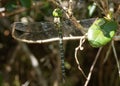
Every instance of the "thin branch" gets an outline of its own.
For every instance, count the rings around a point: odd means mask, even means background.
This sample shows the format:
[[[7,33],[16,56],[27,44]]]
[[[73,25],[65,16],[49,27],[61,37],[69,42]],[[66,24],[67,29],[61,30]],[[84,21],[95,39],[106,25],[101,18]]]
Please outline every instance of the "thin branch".
[[[105,57],[102,64],[106,64],[104,63],[106,62],[108,58],[112,47],[111,44],[110,44]]]
[[[105,13],[104,9],[100,6],[100,1],[98,4],[98,0],[93,0],[102,12]]]
[[[120,11],[120,5],[119,5],[115,13],[114,12],[115,20],[119,21],[116,19],[119,19]]]
[[[31,81],[27,81],[23,84],[21,85],[23,86],[29,86],[30,82]]]
[[[82,50],[83,50],[82,44],[85,42],[85,36],[84,36],[80,39],[80,43],[79,46],[75,48],[75,60],[78,66],[78,68],[86,79],[87,79],[87,77],[81,67],[77,57],[77,53],[79,49]]]
[[[61,39],[59,37],[53,38],[42,40],[35,40],[37,41],[33,40],[30,40],[18,38],[14,35],[14,30],[12,30],[12,37],[17,40],[22,42],[31,43],[41,43],[39,44],[44,43],[46,43],[55,41],[59,41]],[[82,36],[72,36],[68,37],[63,37],[63,40],[78,40],[82,38]]]
[[[21,13],[34,8],[44,5],[43,3],[40,2],[36,3],[34,6],[33,4],[31,8],[20,7],[22,8],[17,9],[12,12],[8,13],[7,13],[4,15],[8,17],[9,16],[10,16]]]
[[[114,36],[113,40],[116,41],[120,41],[120,35],[116,36]]]
[[[39,82],[39,84],[43,86],[47,86],[46,81],[43,77],[42,74],[41,70],[39,66],[39,63],[35,56],[31,53],[26,44],[22,43],[20,43],[20,44],[24,51],[29,57],[33,67],[35,70],[38,76]]]
[[[87,86],[91,78],[92,73],[96,63],[102,49],[102,47],[100,48],[99,49],[96,56],[90,69],[90,71],[87,77],[87,79],[84,85],[85,86]]]
[[[114,44],[114,41],[112,41],[112,46],[114,55],[117,65],[119,77],[120,77],[120,66],[118,58]]]

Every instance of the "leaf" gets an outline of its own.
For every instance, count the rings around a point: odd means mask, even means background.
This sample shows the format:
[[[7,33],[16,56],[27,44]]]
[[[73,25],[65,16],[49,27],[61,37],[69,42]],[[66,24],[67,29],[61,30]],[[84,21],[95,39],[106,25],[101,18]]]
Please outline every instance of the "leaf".
[[[7,3],[5,6],[5,7],[7,10],[8,11],[12,11],[17,8],[16,2],[13,0],[8,2]]]
[[[115,34],[116,30],[118,27],[117,23],[116,22],[112,20],[108,20],[104,18],[99,18],[101,19],[96,20],[91,26],[88,31],[88,40],[91,46],[94,47],[100,47],[105,45],[112,40],[112,39]]]
[[[32,0],[20,0],[20,1],[22,5],[23,6],[27,8],[30,8],[32,4]]]

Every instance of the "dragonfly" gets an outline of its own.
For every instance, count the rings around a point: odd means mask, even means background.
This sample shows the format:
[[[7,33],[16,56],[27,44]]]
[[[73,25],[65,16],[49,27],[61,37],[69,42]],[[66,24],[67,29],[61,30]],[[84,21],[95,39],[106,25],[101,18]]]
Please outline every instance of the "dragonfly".
[[[51,42],[58,41],[60,40],[59,35],[59,33],[54,24],[54,22],[34,22],[28,23],[16,22],[13,24],[12,31],[12,37],[17,40],[22,42],[31,43],[41,43],[39,44]],[[63,41],[68,40],[79,40],[82,35],[81,31],[76,27],[74,25],[70,20],[63,20],[65,21],[61,21],[62,26],[61,26],[63,38],[62,39]],[[84,19],[79,21],[79,23],[83,26],[86,31],[88,30],[88,29],[93,23],[96,19],[97,18],[91,18],[89,19]],[[119,40],[118,36],[115,36],[114,38],[115,40]],[[61,54],[64,54],[64,51],[60,51]],[[65,69],[61,70],[64,71],[64,70]],[[63,47],[62,44],[61,46]],[[64,59],[63,57],[62,59]],[[63,66],[62,64],[61,66]]]
[[[60,40],[58,28],[57,30],[54,24],[54,22],[34,22],[28,23],[16,22],[13,24],[12,31],[12,37],[17,40],[22,42],[31,43],[46,43],[51,42],[58,41]],[[82,35],[81,31],[77,28],[74,25],[70,20],[63,20],[65,21],[61,21],[61,25],[60,29],[61,28],[63,37],[62,40],[71,40],[80,39],[80,35]],[[88,29],[90,25],[94,22],[96,18],[93,18],[89,19],[85,19],[80,21],[80,23],[87,31],[87,27]],[[62,57],[61,59],[63,62],[61,65],[63,76],[65,76],[64,71],[65,71],[64,68],[63,64],[64,64],[64,55],[63,57],[64,53],[64,50],[62,49],[63,45],[59,43],[60,45],[60,49],[61,47],[60,52]]]

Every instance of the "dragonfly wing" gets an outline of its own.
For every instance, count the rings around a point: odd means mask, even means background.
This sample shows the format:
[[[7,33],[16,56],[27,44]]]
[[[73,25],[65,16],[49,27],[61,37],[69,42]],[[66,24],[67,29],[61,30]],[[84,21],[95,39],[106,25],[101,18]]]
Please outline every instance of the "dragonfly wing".
[[[65,21],[61,23],[63,23],[62,31],[63,29],[63,35],[64,37],[68,37],[72,35],[73,36],[80,36],[81,34],[80,30],[74,26],[74,24],[68,20]]]
[[[73,23],[68,20],[62,22],[63,24],[63,29],[62,27],[63,31],[64,37],[69,37],[70,35],[74,36],[78,36],[82,35],[81,31],[77,28],[75,27]],[[97,18],[91,18],[89,19],[85,19],[80,21],[80,23],[84,28],[86,32],[88,29],[91,25],[96,19]]]
[[[20,22],[16,22],[15,24],[14,22],[13,29],[14,29],[13,32],[14,30],[13,34],[16,38],[30,40],[35,40],[33,41],[38,40],[42,40],[51,38],[58,37],[58,33],[56,29],[55,28],[53,23],[43,22],[45,23],[39,22],[37,22],[26,24]]]
[[[26,24],[25,24],[21,22],[16,22],[13,24],[12,35],[13,37],[21,41],[26,40],[25,42],[28,41],[38,41],[38,40],[42,41],[50,39],[58,38],[58,30],[54,27],[54,23],[50,22],[37,22]],[[63,37],[70,37],[71,35],[74,36],[78,36],[82,35],[79,29],[76,28],[73,24],[73,23],[68,20],[62,22]],[[80,21],[81,25],[82,25],[86,28],[87,28],[94,22],[95,18],[93,19],[87,19]]]
[[[88,29],[93,23],[97,18],[92,18],[88,19],[84,19],[80,21],[80,23],[84,28]]]

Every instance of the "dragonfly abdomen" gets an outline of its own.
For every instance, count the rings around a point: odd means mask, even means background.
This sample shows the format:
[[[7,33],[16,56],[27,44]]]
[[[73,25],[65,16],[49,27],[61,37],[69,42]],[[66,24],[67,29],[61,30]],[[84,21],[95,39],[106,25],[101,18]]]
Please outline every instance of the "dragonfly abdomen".
[[[63,38],[62,29],[60,27],[58,31],[59,36],[59,40],[60,38],[59,43],[60,54],[61,60],[61,69],[62,73],[63,81],[65,80],[65,72],[64,59],[64,53],[63,42]]]

